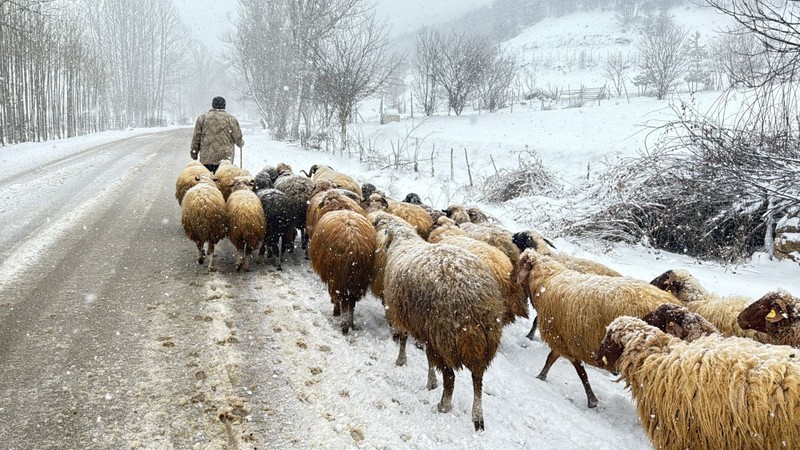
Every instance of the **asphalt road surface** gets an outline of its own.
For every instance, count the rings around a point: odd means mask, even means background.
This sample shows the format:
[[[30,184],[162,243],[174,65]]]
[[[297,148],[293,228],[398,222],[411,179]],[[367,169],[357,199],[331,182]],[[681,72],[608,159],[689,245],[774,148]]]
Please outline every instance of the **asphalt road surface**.
[[[220,272],[208,275],[196,264],[194,245],[183,235],[178,204],[174,197],[174,181],[187,160],[191,129],[143,135],[96,147],[12,176],[0,174],[0,445],[5,449],[162,448],[295,448],[311,426],[280,368],[271,361],[280,361],[255,301],[249,297],[246,274],[230,273],[234,255],[219,260]]]

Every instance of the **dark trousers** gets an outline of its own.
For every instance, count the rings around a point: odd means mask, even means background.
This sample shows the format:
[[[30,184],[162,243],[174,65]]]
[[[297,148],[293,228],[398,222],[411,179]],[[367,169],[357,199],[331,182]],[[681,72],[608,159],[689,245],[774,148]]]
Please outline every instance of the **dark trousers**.
[[[204,165],[210,172],[215,173],[219,166],[219,164],[204,164]]]

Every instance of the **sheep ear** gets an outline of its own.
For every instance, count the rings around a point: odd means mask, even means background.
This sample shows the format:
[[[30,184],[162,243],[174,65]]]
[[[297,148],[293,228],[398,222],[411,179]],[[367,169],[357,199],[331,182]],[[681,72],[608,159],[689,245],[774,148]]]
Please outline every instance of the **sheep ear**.
[[[525,284],[526,280],[527,280],[532,269],[532,263],[529,258],[524,258],[519,261],[518,266],[518,271],[516,279],[517,283],[521,284]]]

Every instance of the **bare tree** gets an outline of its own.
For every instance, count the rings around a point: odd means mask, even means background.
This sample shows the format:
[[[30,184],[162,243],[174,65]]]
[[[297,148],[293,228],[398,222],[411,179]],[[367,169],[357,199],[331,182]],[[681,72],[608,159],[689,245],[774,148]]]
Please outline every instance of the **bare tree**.
[[[412,59],[412,67],[414,79],[413,85],[413,91],[416,95],[417,100],[422,106],[423,112],[426,116],[430,116],[435,112],[437,99],[437,84],[436,79],[437,65],[441,63],[441,35],[437,32],[424,27],[420,31],[417,36],[415,53]]]
[[[642,39],[639,45],[639,66],[642,71],[640,81],[653,89],[656,98],[660,100],[673,91],[677,82],[685,71],[685,62],[683,56],[683,45],[688,31],[675,24],[671,17],[664,12],[660,12],[642,31]]]
[[[441,64],[437,66],[436,75],[436,81],[444,90],[447,94],[448,100],[448,106],[456,115],[460,115],[470,95],[474,94],[481,79],[482,64],[486,62],[486,56],[489,52],[488,47],[493,45],[488,37],[479,35],[453,32],[441,40],[442,49],[441,54]]]
[[[316,51],[314,58],[315,70],[318,74],[317,84],[320,94],[336,107],[342,142],[342,149],[347,147],[347,125],[352,119],[355,107],[358,102],[372,95],[382,87],[402,61],[399,57],[387,55],[388,41],[386,26],[377,23],[373,12],[367,16],[352,21],[351,26],[339,30],[324,41]]]
[[[800,6],[794,1],[779,2],[760,0],[705,0],[706,3],[720,12],[733,18],[738,23],[738,27],[729,31],[735,35],[749,35],[755,38],[761,45],[756,46],[750,45],[749,49],[739,48],[741,55],[766,62],[766,66],[753,65],[754,73],[751,79],[737,80],[742,84],[749,87],[754,87],[771,83],[792,81],[797,78],[797,71],[800,66]]]
[[[480,65],[480,79],[477,84],[476,90],[481,100],[483,107],[487,108],[490,112],[494,112],[505,106],[506,98],[507,93],[514,79],[517,67],[516,60],[510,55],[504,52],[499,45],[486,45],[485,50],[484,60]]]
[[[626,81],[629,76],[630,71],[634,65],[631,59],[619,53],[609,56],[603,66],[603,76],[609,81],[617,96],[621,97],[624,91],[627,97]]]

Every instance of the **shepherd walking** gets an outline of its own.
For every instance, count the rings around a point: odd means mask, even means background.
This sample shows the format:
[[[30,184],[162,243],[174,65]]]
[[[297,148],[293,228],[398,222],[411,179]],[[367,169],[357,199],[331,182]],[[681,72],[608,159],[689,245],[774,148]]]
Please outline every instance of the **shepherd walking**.
[[[241,129],[237,119],[225,111],[226,102],[223,97],[217,96],[212,99],[212,109],[198,117],[195,125],[191,148],[191,158],[199,161],[212,172],[216,171],[221,161],[227,159],[234,163],[235,151],[234,144],[242,149],[244,145]]]

